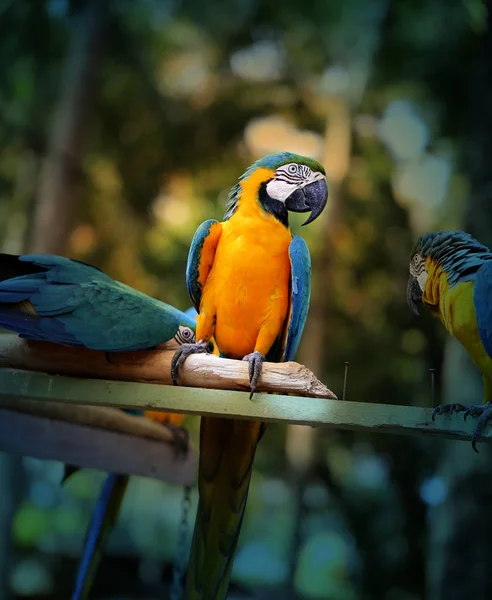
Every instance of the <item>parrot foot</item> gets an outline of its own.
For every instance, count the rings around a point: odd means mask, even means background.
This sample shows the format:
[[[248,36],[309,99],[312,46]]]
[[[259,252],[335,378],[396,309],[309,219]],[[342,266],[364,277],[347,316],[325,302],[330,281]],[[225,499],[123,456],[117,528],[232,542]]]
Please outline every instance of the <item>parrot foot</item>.
[[[467,406],[464,416],[465,421],[469,415],[478,419],[472,434],[472,448],[478,453],[476,446],[476,444],[484,426],[492,417],[492,402],[488,402],[483,405],[471,405]]]
[[[449,413],[451,414],[461,412],[467,411],[467,406],[459,403],[454,403],[452,404],[442,404],[433,409],[432,416],[432,421],[436,421],[435,420],[436,415],[441,415]]]
[[[265,356],[259,352],[256,351],[243,357],[242,361],[248,361],[249,365],[249,375],[251,390],[250,397],[250,401],[255,393],[259,377],[262,369],[262,365],[265,360]]]
[[[467,417],[470,416],[478,419],[472,434],[472,448],[478,453],[476,446],[484,426],[488,421],[492,419],[492,402],[487,402],[486,404],[480,405],[465,405],[457,403],[455,404],[446,404],[440,405],[433,410],[432,419],[434,421],[436,415],[440,415],[448,413],[452,414],[453,413],[464,412],[464,420],[466,421]]]
[[[187,457],[189,449],[189,433],[186,428],[177,426],[169,423],[162,425],[167,428],[172,433],[175,450],[175,458],[180,460],[180,458],[184,459]]]
[[[206,353],[209,354],[212,350],[210,342],[200,342],[202,341],[192,344],[184,343],[175,353],[171,362],[171,373],[173,384],[178,386],[178,375],[179,369],[184,363],[187,358],[192,354]]]

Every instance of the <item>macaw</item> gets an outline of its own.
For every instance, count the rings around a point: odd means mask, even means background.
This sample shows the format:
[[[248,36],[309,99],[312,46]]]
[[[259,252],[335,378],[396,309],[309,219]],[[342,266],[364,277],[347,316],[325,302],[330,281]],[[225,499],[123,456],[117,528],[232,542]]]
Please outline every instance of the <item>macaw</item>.
[[[112,279],[97,268],[75,260],[53,255],[31,255],[21,256],[0,254],[0,327],[16,332],[24,339],[50,342],[110,352],[121,352],[152,348],[174,338],[179,344],[195,341],[196,312],[192,309],[184,313],[169,305],[152,298]],[[73,599],[78,600],[87,597],[96,570],[111,530],[116,520],[128,482],[127,475],[108,474],[90,524],[79,568]],[[187,432],[180,427],[184,416],[144,410],[143,415],[156,421],[171,429],[179,451],[186,451],[188,444]],[[66,464],[63,482],[80,469]],[[141,415],[140,411],[126,411]]]
[[[408,303],[413,312],[418,315],[418,304],[423,302],[442,323],[450,334],[456,338],[465,348],[482,375],[484,390],[484,405],[443,404],[435,408],[432,417],[445,413],[464,412],[465,420],[468,415],[478,419],[472,435],[472,447],[477,452],[476,445],[483,427],[492,415],[492,252],[469,234],[462,231],[439,231],[425,234],[418,239],[412,253],[409,268],[410,273],[407,290]]]
[[[279,362],[293,360],[307,318],[310,296],[310,254],[303,238],[291,236],[287,212],[312,212],[304,224],[310,223],[321,214],[327,202],[328,190],[324,169],[317,161],[286,152],[266,156],[248,168],[231,191],[223,222],[209,220],[200,225],[193,238],[187,262],[186,279],[190,297],[198,312],[195,344],[183,344],[173,357],[172,374],[174,383],[178,382],[179,368],[190,354],[210,352],[209,341],[214,338],[220,356],[248,361],[252,397],[255,391],[264,360]],[[245,508],[256,447],[265,429],[265,424],[255,421],[202,417],[200,430],[199,501],[186,584],[186,599],[191,600],[222,600],[226,597],[232,566]]]

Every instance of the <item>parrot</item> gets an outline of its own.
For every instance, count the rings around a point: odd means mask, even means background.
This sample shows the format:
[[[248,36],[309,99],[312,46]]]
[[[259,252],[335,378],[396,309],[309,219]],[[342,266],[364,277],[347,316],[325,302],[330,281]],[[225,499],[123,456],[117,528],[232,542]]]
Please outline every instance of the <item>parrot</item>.
[[[186,269],[186,281],[190,297],[197,312],[196,343],[184,343],[172,357],[172,381],[178,385],[179,369],[190,354],[211,352],[210,342],[213,338],[218,352],[222,357],[247,361],[252,399],[265,360],[276,362],[290,361],[294,357],[306,322],[310,299],[311,260],[307,245],[301,237],[292,235],[289,227],[288,212],[311,213],[304,225],[313,222],[324,210],[328,197],[328,187],[324,168],[316,160],[288,152],[266,155],[247,169],[230,192],[223,221],[207,220],[198,227],[191,244]],[[226,598],[233,561],[245,510],[255,452],[266,426],[263,422],[203,416],[201,420],[198,480],[199,500],[186,580],[186,600],[222,600]]]
[[[97,268],[79,261],[55,255],[20,255],[0,254],[0,327],[18,333],[23,339],[43,341],[110,352],[121,352],[153,348],[174,338],[178,344],[195,342],[196,311],[192,308],[185,312],[150,297],[112,279]],[[118,515],[128,482],[128,476],[112,473],[107,475],[89,527],[77,577],[73,600],[86,598],[109,535]],[[148,411],[128,411],[128,413],[139,414],[163,424],[172,431],[178,451],[186,452],[188,447],[188,432],[180,426],[185,415]],[[66,465],[62,483],[81,469],[71,465]]]
[[[464,412],[465,420],[469,415],[477,420],[472,436],[472,447],[478,453],[476,445],[483,427],[492,416],[492,252],[468,233],[461,231],[439,231],[426,233],[418,239],[411,253],[407,291],[408,305],[415,314],[419,315],[418,305],[422,303],[439,319],[449,333],[457,339],[466,350],[482,375],[484,394],[484,403],[480,405],[444,404],[438,406],[433,410],[432,418],[447,413]]]
[[[16,332],[24,339],[42,341],[109,352],[133,351],[153,348],[174,338],[179,343],[193,343],[195,336],[195,321],[193,317],[111,278],[99,269],[83,262],[59,256],[43,254],[31,255],[20,255],[0,254],[0,327]]]

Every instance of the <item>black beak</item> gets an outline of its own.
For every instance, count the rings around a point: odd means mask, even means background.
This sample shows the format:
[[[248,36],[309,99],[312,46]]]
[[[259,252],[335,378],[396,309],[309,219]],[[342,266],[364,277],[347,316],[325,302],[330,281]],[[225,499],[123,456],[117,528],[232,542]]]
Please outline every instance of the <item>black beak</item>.
[[[414,314],[419,315],[418,303],[422,303],[422,293],[419,284],[417,280],[414,276],[410,275],[409,278],[407,288],[407,301],[410,308]]]
[[[309,184],[304,187],[297,190],[288,197],[285,202],[285,206],[289,211],[301,213],[311,211],[311,215],[302,225],[306,225],[315,220],[322,212],[326,205],[328,197],[328,189],[326,179],[324,178]]]

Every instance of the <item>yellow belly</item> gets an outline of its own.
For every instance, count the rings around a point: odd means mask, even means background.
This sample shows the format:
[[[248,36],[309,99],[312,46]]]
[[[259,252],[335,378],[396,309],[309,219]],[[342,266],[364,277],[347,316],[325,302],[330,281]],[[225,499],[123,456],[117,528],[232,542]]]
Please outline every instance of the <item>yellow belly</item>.
[[[266,354],[277,337],[283,330],[289,307],[291,267],[288,251],[292,238],[289,230],[271,217],[261,219],[243,219],[239,215],[223,223],[222,234],[218,244],[212,269],[203,290],[202,306],[206,311],[215,313],[214,336],[221,353],[232,358],[240,358],[256,350]]]

